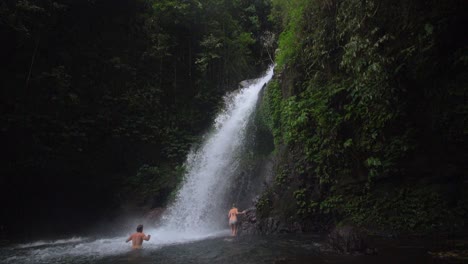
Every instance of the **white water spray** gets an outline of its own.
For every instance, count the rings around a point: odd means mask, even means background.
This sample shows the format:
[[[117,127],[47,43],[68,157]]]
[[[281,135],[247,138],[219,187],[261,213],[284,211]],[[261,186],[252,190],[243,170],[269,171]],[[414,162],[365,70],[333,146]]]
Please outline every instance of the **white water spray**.
[[[201,235],[216,231],[226,227],[227,216],[223,217],[230,208],[226,208],[224,198],[232,183],[232,177],[239,164],[239,151],[246,135],[246,128],[257,101],[260,90],[273,77],[273,67],[270,67],[264,76],[251,82],[248,86],[226,96],[224,110],[216,117],[213,132],[207,135],[200,148],[191,151],[186,162],[187,171],[184,183],[177,196],[175,203],[168,209],[168,213],[163,218],[163,225],[161,230],[170,230],[190,234],[196,233]]]
[[[232,179],[239,164],[239,154],[246,135],[246,128],[257,101],[260,90],[273,77],[273,67],[270,67],[266,74],[261,78],[251,81],[249,85],[225,97],[225,109],[216,117],[213,131],[207,135],[199,149],[190,151],[186,163],[187,171],[184,182],[173,205],[169,208],[163,219],[162,225],[157,229],[144,229],[145,233],[152,235],[151,241],[144,242],[144,248],[157,249],[167,245],[189,242],[227,234],[227,209],[225,205],[231,201],[224,201],[226,194],[232,187]],[[130,245],[124,243],[127,236],[112,238],[93,239],[89,238],[75,238],[52,241],[39,241],[8,248],[2,253],[5,263],[68,263],[74,259],[78,264],[82,259],[86,262],[108,256],[122,254],[130,250]],[[22,251],[18,255],[16,251]]]

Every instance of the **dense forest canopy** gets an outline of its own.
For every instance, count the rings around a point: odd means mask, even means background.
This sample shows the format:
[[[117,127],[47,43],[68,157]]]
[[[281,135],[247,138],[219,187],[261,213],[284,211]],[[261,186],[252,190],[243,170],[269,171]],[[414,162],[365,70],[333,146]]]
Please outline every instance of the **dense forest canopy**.
[[[179,181],[183,171],[182,163],[190,147],[210,124],[225,92],[237,88],[239,81],[257,76],[270,62],[262,36],[268,29],[269,1],[203,0],[199,1],[149,0],[111,0],[81,1],[59,0],[24,1],[8,0],[0,4],[0,22],[2,68],[0,72],[2,124],[1,136],[3,153],[1,168],[2,225],[11,228],[19,225],[43,227],[44,232],[76,225],[82,226],[102,216],[112,214],[123,201],[130,200],[151,206],[162,206]]]
[[[2,236],[21,226],[23,238],[42,235],[76,231],[101,219],[112,219],[125,202],[147,208],[166,206],[183,177],[185,155],[209,127],[225,93],[237,88],[240,81],[258,76],[273,60],[277,64],[275,78],[264,91],[256,116],[257,128],[274,140],[274,150],[269,154],[274,162],[274,182],[267,182],[256,204],[259,219],[279,219],[283,222],[300,225],[302,231],[322,230],[347,221],[374,230],[425,232],[464,229],[467,212],[466,180],[468,51],[466,1],[316,0],[176,0],[5,0],[0,3],[0,43],[1,129],[2,151],[0,187]]]

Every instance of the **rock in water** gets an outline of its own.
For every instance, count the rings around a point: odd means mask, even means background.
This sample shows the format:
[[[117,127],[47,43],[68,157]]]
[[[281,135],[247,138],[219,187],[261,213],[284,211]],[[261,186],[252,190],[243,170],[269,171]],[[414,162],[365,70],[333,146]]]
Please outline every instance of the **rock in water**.
[[[351,225],[345,225],[343,226],[335,227],[335,229],[328,235],[326,243],[328,248],[330,250],[342,253],[353,254],[358,253],[371,254],[375,253],[375,249],[368,248],[368,236],[363,231],[356,227]]]

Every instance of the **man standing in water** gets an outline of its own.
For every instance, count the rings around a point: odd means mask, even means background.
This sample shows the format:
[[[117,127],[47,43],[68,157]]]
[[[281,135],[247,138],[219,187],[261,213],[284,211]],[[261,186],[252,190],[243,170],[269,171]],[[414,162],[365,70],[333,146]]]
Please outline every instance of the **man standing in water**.
[[[231,236],[237,236],[237,215],[242,214],[244,214],[244,210],[243,212],[238,212],[238,210],[235,206],[235,204],[234,203],[228,214],[229,222],[229,224],[231,228]]]
[[[151,236],[151,235],[146,236],[143,232],[143,225],[139,224],[141,225],[138,225],[136,230],[137,232],[132,234],[126,241],[126,243],[130,241],[132,241],[132,248],[135,249],[141,248],[143,241],[144,240],[149,241]]]

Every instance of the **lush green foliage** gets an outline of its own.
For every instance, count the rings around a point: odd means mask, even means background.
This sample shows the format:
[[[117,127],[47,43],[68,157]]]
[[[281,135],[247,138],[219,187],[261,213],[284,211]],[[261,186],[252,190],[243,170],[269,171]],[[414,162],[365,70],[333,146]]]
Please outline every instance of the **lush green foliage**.
[[[281,69],[289,62],[294,61],[295,57],[300,54],[301,42],[301,24],[303,19],[302,14],[309,1],[305,0],[294,0],[290,1],[272,0],[274,9],[272,11],[270,19],[278,21],[283,27],[283,29],[278,40],[280,49],[275,59],[278,68]]]
[[[167,0],[89,1],[47,0],[33,1],[6,0],[0,4],[0,23],[2,68],[0,72],[2,123],[1,135],[4,157],[1,164],[1,196],[7,207],[2,212],[1,225],[15,226],[35,217],[51,225],[49,220],[55,215],[71,211],[68,215],[85,216],[76,218],[77,225],[84,225],[80,220],[87,216],[96,217],[114,211],[121,202],[133,199],[151,206],[162,206],[179,181],[180,166],[192,144],[196,144],[199,136],[210,124],[225,92],[237,87],[239,81],[256,76],[269,62],[261,36],[268,26],[269,1],[218,0],[184,1]],[[12,195],[6,190],[20,190]]]
[[[256,204],[257,214],[257,215],[261,217],[265,217],[269,215],[272,209],[272,195],[271,190],[265,190],[258,200]]]
[[[450,214],[445,211],[431,208],[436,203],[440,209],[445,207],[444,199],[463,200],[463,165],[466,131],[463,127],[467,116],[466,107],[460,95],[466,93],[466,39],[461,37],[462,25],[466,20],[461,9],[461,0],[447,3],[416,1],[335,1],[278,1],[273,1],[272,16],[281,30],[277,58],[279,77],[269,85],[263,103],[264,117],[272,132],[277,146],[287,145],[289,149],[278,168],[276,182],[283,185],[287,178],[291,188],[277,187],[278,197],[294,195],[298,217],[324,219],[328,216],[351,219],[360,224],[369,224],[380,219],[376,226],[396,229],[426,231],[438,224],[441,217]],[[383,206],[383,193],[390,191],[381,186],[386,182],[393,182],[398,189],[411,182],[414,189],[408,196],[393,194]],[[448,194],[440,189],[432,196],[418,189],[438,182],[447,188],[457,190]],[[391,212],[385,206],[392,204],[400,205],[401,212],[388,217]],[[354,202],[364,195],[368,204]],[[290,177],[284,176],[284,165],[289,168]],[[347,207],[342,206],[349,200]]]
[[[416,232],[427,233],[440,231],[444,232],[458,230],[463,227],[468,208],[462,204],[450,205],[447,201],[446,197],[442,197],[439,191],[421,187],[411,188],[404,187],[397,190],[393,190],[383,194],[370,193],[363,195],[357,195],[333,207],[335,211],[338,207],[352,222],[378,230],[385,230],[390,233],[407,232]]]

